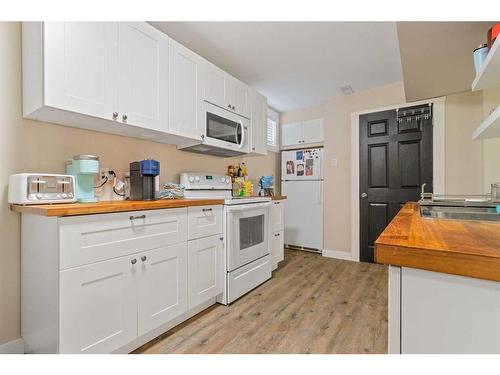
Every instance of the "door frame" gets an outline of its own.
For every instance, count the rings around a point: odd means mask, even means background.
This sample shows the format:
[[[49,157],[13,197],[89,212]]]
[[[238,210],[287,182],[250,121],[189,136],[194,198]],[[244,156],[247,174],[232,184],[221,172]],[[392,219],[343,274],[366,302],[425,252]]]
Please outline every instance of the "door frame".
[[[360,252],[360,236],[359,232],[360,228],[360,220],[359,173],[359,116],[365,114],[405,107],[433,103],[433,192],[439,194],[444,194],[445,184],[445,104],[446,96],[432,99],[383,107],[360,111],[351,112],[351,252],[352,260],[359,262]]]

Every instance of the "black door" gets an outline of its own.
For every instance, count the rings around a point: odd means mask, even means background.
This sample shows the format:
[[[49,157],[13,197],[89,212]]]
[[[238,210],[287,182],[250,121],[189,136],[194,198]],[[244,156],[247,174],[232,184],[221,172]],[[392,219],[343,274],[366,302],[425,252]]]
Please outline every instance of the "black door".
[[[374,242],[387,225],[407,201],[419,201],[421,185],[426,182],[426,192],[432,192],[432,107],[425,105],[378,112],[360,116],[360,239],[360,261],[373,262],[374,258]]]

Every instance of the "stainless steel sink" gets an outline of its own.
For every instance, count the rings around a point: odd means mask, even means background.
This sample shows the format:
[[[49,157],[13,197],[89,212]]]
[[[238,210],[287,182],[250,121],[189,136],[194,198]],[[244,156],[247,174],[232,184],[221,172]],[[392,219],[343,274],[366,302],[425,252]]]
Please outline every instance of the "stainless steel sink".
[[[422,205],[421,203],[420,208],[421,217],[426,218],[461,220],[484,221],[496,221],[500,222],[500,214],[496,210],[496,206],[491,207],[462,207],[438,205]]]

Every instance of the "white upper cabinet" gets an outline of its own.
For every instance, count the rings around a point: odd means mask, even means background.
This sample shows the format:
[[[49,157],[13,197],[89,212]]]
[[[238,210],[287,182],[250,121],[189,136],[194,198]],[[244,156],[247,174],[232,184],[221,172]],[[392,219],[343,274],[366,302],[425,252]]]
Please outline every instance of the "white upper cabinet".
[[[302,140],[302,123],[297,122],[295,123],[291,123],[283,124],[282,129],[282,146],[288,146],[300,144]]]
[[[170,59],[169,63],[170,93],[170,132],[177,135],[198,139],[203,135],[203,110],[204,66],[204,60],[196,54],[175,41],[171,39],[169,45],[169,49]]]
[[[262,95],[255,90],[254,89],[252,97],[251,129],[251,153],[263,155],[267,155],[267,146],[266,142],[267,128],[267,98]]]
[[[229,80],[230,88],[230,100],[231,110],[236,113],[242,116],[249,118],[251,117],[251,101],[252,91],[247,85],[233,77]]]
[[[320,143],[324,141],[323,128],[323,118],[318,118],[320,119],[315,119],[302,122],[303,142],[307,144],[310,143]]]
[[[45,23],[27,23],[23,29],[23,46],[31,51],[25,51],[23,60],[29,58],[28,53],[35,49],[40,49],[36,53],[45,58],[44,62],[40,61],[40,66],[36,67],[33,61],[23,61],[25,70],[25,83],[24,90],[27,95],[30,91],[29,84],[39,83],[43,92],[42,97],[45,101],[45,105],[70,111],[111,120],[114,112],[118,111],[118,23],[108,22],[49,22]],[[43,41],[40,46],[28,38],[35,37],[39,32],[43,37]],[[44,77],[36,77],[33,71],[38,68],[41,72],[42,66]],[[38,81],[44,79],[44,85]]]
[[[323,125],[323,118],[308,120],[306,121],[283,124],[282,129],[282,147],[299,146],[310,144],[315,144],[324,142]]]
[[[169,63],[168,56],[169,38],[163,33],[146,23],[142,22],[119,22],[119,29],[119,103],[118,110],[119,116],[118,120],[122,122],[151,129],[168,131],[168,71]]]
[[[206,62],[206,88],[204,91],[204,100],[230,111],[234,112],[244,117],[251,118],[251,112],[252,90],[249,86],[238,80],[211,63]]]
[[[213,64],[212,64],[207,61],[206,64],[206,85],[204,93],[204,100],[209,102],[220,107],[230,110],[229,97],[229,82],[230,76],[225,72]]]

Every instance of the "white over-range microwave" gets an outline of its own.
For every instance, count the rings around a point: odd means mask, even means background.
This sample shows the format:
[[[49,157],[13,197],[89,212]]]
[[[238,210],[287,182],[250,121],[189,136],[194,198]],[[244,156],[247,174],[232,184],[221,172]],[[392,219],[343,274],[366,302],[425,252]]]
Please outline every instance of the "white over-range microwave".
[[[200,153],[226,157],[236,156],[249,153],[250,120],[207,102],[204,102],[204,133],[201,138],[201,141],[194,144],[179,146],[179,149]]]

